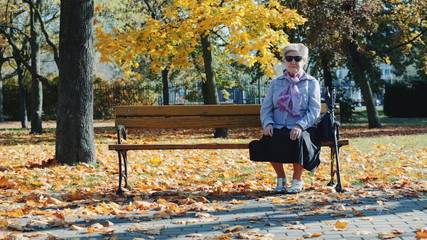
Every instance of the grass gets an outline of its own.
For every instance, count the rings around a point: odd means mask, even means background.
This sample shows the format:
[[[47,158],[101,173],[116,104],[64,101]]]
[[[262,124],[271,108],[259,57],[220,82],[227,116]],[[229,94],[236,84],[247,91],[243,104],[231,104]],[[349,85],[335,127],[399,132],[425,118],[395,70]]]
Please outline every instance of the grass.
[[[368,152],[376,148],[381,145],[390,146],[395,146],[396,149],[399,146],[403,146],[408,149],[423,149],[427,148],[427,134],[422,134],[420,135],[408,135],[404,136],[398,135],[399,136],[376,137],[353,138],[349,141],[351,141],[351,145],[358,149],[362,152]]]
[[[380,105],[377,109],[381,124],[384,126],[407,126],[422,127],[426,127],[427,129],[427,118],[397,118],[387,117],[384,113],[383,109]],[[368,120],[368,118],[366,108],[359,108],[354,111],[353,115],[354,121],[345,124],[367,124]]]
[[[362,183],[375,181],[392,182],[411,176],[416,179],[425,180],[427,179],[425,168],[427,160],[427,118],[392,118],[385,116],[382,107],[377,108],[380,121],[383,127],[382,129],[367,129],[368,121],[366,109],[362,108],[357,109],[354,114],[354,121],[349,123],[345,123],[343,129],[348,128],[353,128],[350,140],[350,146],[343,148],[343,160],[354,163],[353,167],[344,169],[345,174],[349,175],[358,176],[349,181],[353,184],[357,185]],[[361,172],[352,168],[369,168],[372,173],[365,176],[359,176]],[[387,172],[389,174],[382,174],[381,171]],[[360,134],[361,132],[368,133],[369,130],[369,134]],[[380,177],[370,177],[372,176],[382,176]]]

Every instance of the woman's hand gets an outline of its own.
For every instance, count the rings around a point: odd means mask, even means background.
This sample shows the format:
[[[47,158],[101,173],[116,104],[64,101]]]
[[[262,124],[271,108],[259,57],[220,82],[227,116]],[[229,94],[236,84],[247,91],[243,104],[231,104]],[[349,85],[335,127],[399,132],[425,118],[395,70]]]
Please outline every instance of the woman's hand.
[[[273,136],[273,126],[272,124],[268,124],[263,130],[263,134],[267,136]]]
[[[297,124],[298,125],[296,125],[291,129],[290,134],[290,139],[292,140],[296,140],[300,137],[302,132],[302,128],[301,126]]]

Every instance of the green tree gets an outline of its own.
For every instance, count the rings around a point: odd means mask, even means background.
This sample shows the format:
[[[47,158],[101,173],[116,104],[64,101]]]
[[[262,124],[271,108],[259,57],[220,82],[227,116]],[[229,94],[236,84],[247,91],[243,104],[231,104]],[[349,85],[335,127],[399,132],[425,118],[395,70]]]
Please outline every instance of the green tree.
[[[360,87],[367,109],[370,128],[381,127],[372,94],[378,84],[379,76],[378,66],[380,62],[392,63],[398,68],[404,66],[406,53],[413,52],[412,47],[415,43],[418,49],[423,49],[424,43],[420,41],[426,32],[426,2],[421,0],[411,1],[395,1],[391,0],[385,1],[371,0],[345,1],[324,0],[320,1],[304,0],[298,2],[298,9],[308,20],[307,24],[299,28],[299,38],[307,43],[312,51],[311,56],[314,56],[314,69],[321,69],[326,86],[331,86],[334,77],[331,70],[335,67],[347,66],[350,70],[350,74]]]

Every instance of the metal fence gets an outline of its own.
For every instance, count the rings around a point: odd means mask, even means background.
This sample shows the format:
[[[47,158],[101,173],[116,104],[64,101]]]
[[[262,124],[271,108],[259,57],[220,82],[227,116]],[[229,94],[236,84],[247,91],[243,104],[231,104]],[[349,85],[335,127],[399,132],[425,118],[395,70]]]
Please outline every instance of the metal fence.
[[[132,86],[109,86],[95,86],[94,91],[94,119],[107,119],[114,118],[114,111],[116,106],[121,105],[164,105],[162,88],[158,86],[148,86],[144,87]],[[257,104],[261,103],[267,88],[265,84],[248,85],[241,88],[236,88],[224,89],[228,93],[224,95],[224,90],[218,90],[218,96],[220,104]],[[190,89],[184,85],[174,84],[169,84],[169,105],[190,105],[203,104],[201,86]],[[18,107],[20,102],[19,91],[17,87],[9,87],[4,89],[4,109],[6,120],[15,121],[20,119],[20,112]],[[43,98],[43,120],[52,120],[56,119],[57,91],[45,90]],[[27,88],[27,107],[31,107],[30,91]]]

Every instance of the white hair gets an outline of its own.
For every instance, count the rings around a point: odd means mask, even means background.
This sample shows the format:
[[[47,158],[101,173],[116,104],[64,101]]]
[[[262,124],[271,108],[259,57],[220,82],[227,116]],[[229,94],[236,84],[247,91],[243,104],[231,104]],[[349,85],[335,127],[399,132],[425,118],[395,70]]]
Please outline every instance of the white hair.
[[[285,57],[287,53],[287,52],[292,51],[299,51],[302,55],[303,58],[307,63],[308,59],[308,55],[309,51],[307,47],[304,44],[300,43],[291,43],[284,47],[283,52],[283,57]]]

